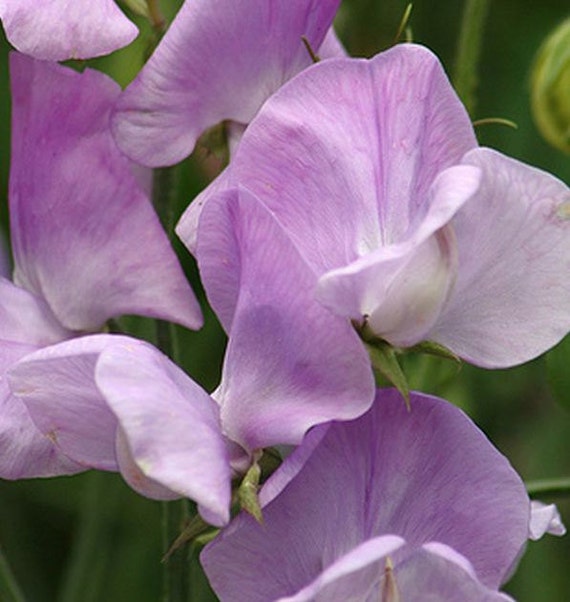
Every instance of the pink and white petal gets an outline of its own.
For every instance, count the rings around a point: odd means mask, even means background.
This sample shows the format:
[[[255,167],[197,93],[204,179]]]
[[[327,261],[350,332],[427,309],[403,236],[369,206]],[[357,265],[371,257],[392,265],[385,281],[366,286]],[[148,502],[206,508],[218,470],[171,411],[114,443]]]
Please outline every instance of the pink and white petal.
[[[130,43],[138,34],[138,29],[121,11],[113,0],[44,0],[40,3],[35,0],[0,0],[0,16],[8,39],[13,46],[21,52],[43,60],[61,61],[71,59],[86,59],[110,53]]]
[[[206,204],[201,218],[198,245],[198,260],[204,284],[211,303],[230,335],[221,384],[215,395],[221,406],[222,423],[228,436],[249,451],[277,444],[299,444],[306,430],[315,424],[335,419],[346,420],[362,414],[371,404],[374,394],[373,380],[367,354],[349,322],[332,314],[313,298],[314,276],[275,218],[245,188],[228,192]]]
[[[302,444],[291,449],[291,453],[285,457],[285,461],[280,465],[279,469],[270,476],[259,492],[259,500],[262,507],[266,506],[282,492],[286,487],[302,469],[322,440],[326,435],[328,428],[332,423],[329,423],[309,430],[303,439]]]
[[[78,338],[45,348],[23,358],[8,371],[8,381],[15,397],[25,405],[36,427],[64,454],[83,467],[114,471],[118,470],[115,452],[117,419],[108,406],[95,381],[95,367],[101,353],[106,346],[114,344],[123,338],[115,335],[95,335]]]
[[[13,480],[27,478],[48,477],[73,474],[83,471],[86,467],[75,462],[65,456],[49,437],[40,432],[31,418],[24,404],[10,393],[6,380],[3,377],[0,381],[0,478]]]
[[[226,187],[243,185],[253,192],[276,216],[317,275],[344,266],[380,246],[401,242],[424,218],[429,208],[428,191],[437,175],[446,168],[458,163],[465,152],[477,145],[469,119],[435,56],[422,46],[400,45],[368,61],[355,59],[330,59],[307,69],[285,85],[267,101],[242,138],[224,180]],[[221,191],[217,182],[200,196],[200,205]]]
[[[122,476],[132,489],[142,495],[151,499],[160,500],[173,500],[182,497],[179,493],[174,492],[146,476],[136,462],[132,455],[128,441],[123,429],[119,426],[117,430],[116,447],[117,463]]]
[[[36,296],[24,289],[13,284],[8,280],[0,277],[0,329],[2,340],[26,344],[39,347],[59,342],[71,337],[73,333],[61,326],[43,299]]]
[[[314,50],[320,47],[331,24],[340,0],[246,0],[237,4],[231,0],[192,0],[184,3],[163,39],[148,62],[119,100],[114,120],[114,130],[119,145],[128,156],[145,165],[156,166],[177,163],[191,152],[199,135],[206,129],[224,120],[248,123],[266,99],[286,81],[311,63],[311,58],[302,41],[302,36],[306,36]]]
[[[358,437],[369,442],[372,457],[378,459],[373,472],[374,492],[370,498],[372,534],[385,531],[402,535],[409,543],[419,545],[431,541],[444,543],[469,559],[481,581],[490,587],[497,588],[505,579],[527,540],[530,505],[524,484],[508,462],[464,413],[443,400],[418,393],[411,395],[411,413],[405,407],[398,393],[379,391],[371,416],[362,418],[359,426],[355,420],[352,433],[345,436],[339,428],[337,446],[346,438],[346,446],[351,440],[355,456],[359,446]],[[361,470],[366,470],[368,460],[364,459]]]
[[[211,397],[165,356],[150,345],[126,338],[121,344],[111,346],[102,353],[96,369],[96,381],[106,400],[116,417],[124,434],[133,461],[145,477],[175,493],[195,500],[206,512],[213,524],[220,526],[228,522],[231,493],[231,472],[226,442],[221,430],[218,407]],[[144,482],[139,490],[146,494]]]
[[[529,538],[533,540],[537,540],[547,533],[558,536],[562,536],[566,534],[566,528],[562,521],[560,514],[555,504],[547,504],[534,500],[531,503],[531,513],[529,529]]]
[[[438,543],[424,545],[413,553],[394,569],[394,577],[399,594],[402,600],[431,600],[441,602],[515,602],[512,598],[483,584],[472,571],[468,560],[449,547]]]
[[[140,187],[129,162],[116,147],[109,130],[110,109],[120,92],[118,85],[105,75],[90,69],[81,74],[59,65],[37,61],[13,52],[11,59],[13,106],[12,164],[10,178],[10,206],[16,282],[44,299],[62,324],[71,330],[96,330],[110,317],[135,313],[172,320],[194,329],[201,325],[200,309],[149,200]]]
[[[395,390],[380,390],[371,411],[354,421],[333,423],[315,427],[268,482],[269,491],[263,507],[264,525],[260,526],[250,517],[243,514],[237,517],[206,550],[204,559],[207,572],[213,571],[220,583],[224,584],[223,569],[233,565],[247,594],[257,588],[283,596],[290,595],[315,580],[323,570],[368,540],[385,535],[398,535],[415,548],[436,540],[466,558],[484,586],[496,589],[504,581],[527,541],[530,505],[523,483],[507,461],[461,411],[440,399],[415,393],[411,397],[411,412],[407,410],[401,397]],[[258,570],[259,565],[272,568],[265,577]],[[401,559],[397,555],[393,559],[396,565]]]
[[[85,468],[75,463],[61,453],[49,438],[41,433],[32,420],[24,404],[11,393],[4,371],[37,348],[33,346],[5,341],[0,342],[0,477],[6,479],[14,479],[40,477],[48,477],[66,474],[73,474]]]
[[[329,272],[319,279],[317,296],[321,302],[337,314],[349,318],[358,324],[365,324],[372,333],[398,347],[408,347],[420,342],[436,321],[455,279],[457,264],[453,238],[438,233],[415,247],[408,244],[381,248],[376,252],[367,255],[346,267]]]
[[[318,56],[319,60],[324,60],[330,58],[335,58],[346,57],[347,53],[337,36],[333,28],[331,27],[325,37],[321,46],[318,50]],[[247,124],[229,120],[225,124],[226,130],[227,142],[230,158],[235,154],[238,145],[244,133],[247,128]]]
[[[176,234],[190,252],[196,257],[197,253],[198,229],[201,215],[208,198],[217,194],[226,194],[228,189],[231,189],[230,182],[231,171],[226,167],[219,176],[215,178],[205,191],[196,196],[185,210],[175,228]]]
[[[423,220],[415,225],[403,242],[380,247],[345,266],[325,273],[318,281],[316,294],[318,299],[335,313],[360,323],[366,318],[367,325],[376,334],[394,345],[406,347],[420,342],[434,325],[454,283],[457,269],[457,255],[453,233],[447,226],[452,217],[476,191],[479,184],[479,170],[464,166],[455,166],[447,169],[437,176],[429,192],[429,203]]]
[[[327,33],[321,45],[317,50],[317,52],[319,59],[323,60],[331,58],[339,58],[347,56],[346,50],[335,33],[334,27],[331,27]]]
[[[351,551],[322,572],[315,581],[293,596],[280,598],[278,602],[310,602],[317,599],[329,602],[360,602],[366,600],[380,600],[384,601],[415,600],[446,602],[500,602],[511,601],[509,597],[481,584],[470,568],[467,560],[450,548],[441,544],[427,545],[415,551],[403,550],[404,540],[395,536],[386,535],[367,541]],[[407,559],[391,569],[392,554],[398,554],[407,552]]]
[[[468,116],[448,81],[436,57],[422,46],[402,44],[368,61],[353,59],[330,60],[311,67],[286,84],[267,101],[244,135],[228,169],[193,202],[178,224],[178,234],[193,253],[200,213],[207,200],[227,188],[244,185],[274,212],[317,274],[344,266],[379,246],[400,242],[409,229],[417,228],[428,210],[427,193],[438,172],[459,162],[465,152],[477,145]]]
[[[458,279],[451,297],[430,337],[471,362],[486,367],[495,368],[511,366],[525,362],[548,350],[564,337],[570,329],[570,285],[567,277],[570,271],[570,189],[553,176],[488,149],[478,149],[467,154],[462,163],[480,168],[483,174],[480,189],[455,217],[453,222],[459,253]]]
[[[326,600],[330,602],[355,602],[367,600],[377,591],[377,599],[384,601],[386,597],[382,596],[382,580],[386,559],[405,545],[405,541],[400,537],[392,535],[385,535],[367,541],[359,545],[325,569],[314,581],[292,596],[280,597],[278,602],[311,602],[315,600]]]

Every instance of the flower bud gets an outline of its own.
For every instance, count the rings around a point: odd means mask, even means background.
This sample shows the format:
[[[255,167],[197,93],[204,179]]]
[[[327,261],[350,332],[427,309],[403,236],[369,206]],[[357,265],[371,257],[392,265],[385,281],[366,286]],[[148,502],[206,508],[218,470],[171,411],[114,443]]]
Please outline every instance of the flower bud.
[[[570,153],[570,104],[569,100],[570,80],[570,17],[559,25],[543,43],[537,54],[532,72],[531,89],[532,96],[531,100],[533,116],[536,124],[543,137],[551,144],[566,153]]]

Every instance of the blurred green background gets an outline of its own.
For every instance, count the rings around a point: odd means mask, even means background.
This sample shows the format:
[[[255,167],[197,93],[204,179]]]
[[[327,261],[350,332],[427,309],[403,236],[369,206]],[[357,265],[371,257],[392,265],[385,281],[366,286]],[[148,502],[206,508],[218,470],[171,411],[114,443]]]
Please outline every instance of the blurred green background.
[[[16,482],[0,481],[0,543],[29,602],[158,601],[161,595],[161,506],[132,492],[115,474],[87,473],[76,477]],[[464,407],[526,480],[570,475],[570,368],[570,342],[564,342],[548,355],[520,368],[488,372],[465,365],[459,370],[436,359],[410,358],[407,362],[414,385],[445,397]],[[545,36],[569,14],[560,0],[494,0],[491,4],[484,35],[476,109],[472,118],[503,117],[518,123],[518,130],[499,125],[480,126],[477,131],[481,143],[552,172],[568,184],[570,180],[570,157],[550,147],[541,137],[531,119],[529,88],[531,61]],[[506,590],[521,602],[563,602],[570,599],[570,536],[562,538],[547,537],[531,545]],[[344,0],[336,23],[339,35],[351,54],[368,57],[391,45],[407,2],[392,0]],[[463,1],[430,2],[419,0],[414,5],[411,20],[414,41],[427,45],[439,55],[449,73],[453,70]],[[206,326],[200,333],[180,332],[182,362],[186,370],[210,391],[217,385],[225,339],[212,313],[208,313]],[[10,104],[7,65],[8,44],[0,32],[0,225],[7,234],[7,185],[9,166],[9,124]],[[150,29],[137,18],[143,34],[134,44],[110,57],[90,62],[91,66],[107,71],[123,85],[132,79],[141,65]],[[180,166],[177,216],[207,181],[205,174],[212,165],[202,148]],[[182,248],[177,246],[196,289],[200,290],[194,264]],[[125,325],[143,336],[149,327],[142,320],[125,320]],[[565,520],[570,526],[570,498],[555,499]],[[163,0],[161,5],[168,19],[172,18],[180,2]],[[202,579],[196,574],[194,581],[206,600],[210,599]],[[89,571],[84,571],[84,559],[89,558]]]

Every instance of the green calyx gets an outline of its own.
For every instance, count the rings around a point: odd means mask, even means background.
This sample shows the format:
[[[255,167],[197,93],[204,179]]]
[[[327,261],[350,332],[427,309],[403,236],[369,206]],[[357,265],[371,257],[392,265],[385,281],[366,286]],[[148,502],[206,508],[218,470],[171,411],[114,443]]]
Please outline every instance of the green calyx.
[[[366,324],[362,326],[355,323],[353,325],[364,343],[369,355],[376,380],[376,384],[379,388],[389,386],[393,386],[400,392],[409,411],[410,408],[410,389],[407,377],[401,365],[401,358],[408,354],[424,354],[438,357],[454,362],[457,366],[461,366],[461,359],[454,353],[443,345],[433,341],[423,341],[413,346],[404,348],[393,346],[387,341],[373,334]]]
[[[262,471],[257,458],[254,457],[252,464],[246,473],[237,490],[237,497],[240,508],[254,517],[258,523],[263,524],[263,519],[261,507],[258,496],[259,485]]]
[[[570,105],[568,92],[570,88],[570,17],[559,25],[546,39],[537,53],[532,71],[531,86],[531,105],[533,117],[540,132],[548,142],[563,152],[570,153]]]

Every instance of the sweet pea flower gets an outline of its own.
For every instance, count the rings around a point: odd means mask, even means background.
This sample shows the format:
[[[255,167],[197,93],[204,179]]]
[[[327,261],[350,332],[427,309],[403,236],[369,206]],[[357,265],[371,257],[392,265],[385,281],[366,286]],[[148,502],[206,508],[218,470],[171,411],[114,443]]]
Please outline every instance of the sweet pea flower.
[[[531,503],[531,519],[529,529],[529,538],[533,540],[539,539],[546,533],[558,536],[562,536],[566,534],[566,528],[562,521],[561,517],[555,504],[545,504],[534,499]]]
[[[351,419],[364,413],[374,399],[374,384],[366,353],[347,322],[331,314],[327,316],[311,294],[312,276],[293,248],[283,253],[281,245],[266,248],[266,235],[276,242],[281,234],[271,220],[253,222],[253,232],[243,223],[242,239],[244,247],[233,259],[241,268],[231,275],[244,281],[236,305],[220,386],[211,396],[165,356],[149,344],[118,335],[92,335],[53,345],[26,356],[9,370],[9,383],[16,399],[26,407],[38,429],[62,455],[82,467],[120,471],[127,482],[145,496],[162,499],[183,496],[196,500],[203,518],[217,526],[229,521],[230,478],[245,471],[257,450],[279,444],[299,444],[310,426],[335,419]],[[272,254],[272,271],[259,272],[259,254]],[[310,319],[317,333],[302,327]],[[287,266],[298,264],[298,269],[287,272]]]
[[[312,59],[302,37],[321,58],[344,55],[343,50],[330,27],[341,0],[243,0],[237,3],[233,0],[186,0],[153,55],[118,101],[114,124],[116,139],[122,150],[135,161],[148,166],[170,165],[178,162],[191,153],[199,136],[207,129],[225,120],[233,122],[232,132],[239,131],[250,122],[265,100],[285,82],[312,63]]]
[[[226,171],[190,205],[176,231],[198,259],[211,303],[230,318],[238,284],[231,276],[232,228],[240,229],[240,220],[252,220],[251,210],[229,208],[217,201],[222,193],[233,202],[245,192],[271,217],[314,275],[314,294],[324,306],[357,325],[363,336],[382,339],[397,347],[410,347],[427,340],[441,344],[471,363],[492,368],[505,367],[528,361],[557,343],[570,329],[570,288],[566,279],[570,269],[570,190],[557,178],[494,151],[478,147],[468,115],[450,85],[437,58],[424,47],[403,43],[371,59],[332,59],[306,69],[269,99],[246,131]],[[233,226],[228,229],[225,214],[232,213]]]
[[[32,351],[85,333],[100,331],[108,319],[125,314],[137,314],[174,321],[193,329],[200,327],[202,320],[200,309],[142,185],[143,175],[117,150],[109,129],[110,110],[120,91],[119,86],[103,74],[89,70],[81,74],[53,63],[38,61],[14,52],[11,56],[12,98],[12,147],[9,200],[14,269],[13,281],[0,277],[0,475],[5,478],[48,476],[76,470],[35,427],[22,403],[12,396],[2,375],[8,367]]]
[[[110,53],[130,43],[138,34],[138,29],[122,12],[113,0],[35,0],[0,0],[0,15],[8,40],[17,50],[38,59],[57,61],[72,59],[86,59]]]
[[[510,574],[524,548],[529,533],[530,503],[522,481],[507,461],[463,412],[441,399],[417,393],[412,394],[411,411],[407,411],[399,394],[393,390],[379,390],[373,407],[358,420],[316,426],[264,486],[259,495],[263,508],[263,525],[242,513],[203,550],[201,560],[211,585],[221,601],[244,602],[306,602],[310,601],[347,602],[418,600],[445,602],[497,602],[511,599],[497,591]]]

